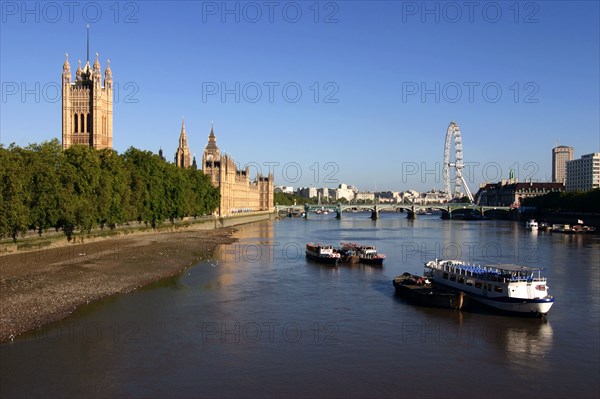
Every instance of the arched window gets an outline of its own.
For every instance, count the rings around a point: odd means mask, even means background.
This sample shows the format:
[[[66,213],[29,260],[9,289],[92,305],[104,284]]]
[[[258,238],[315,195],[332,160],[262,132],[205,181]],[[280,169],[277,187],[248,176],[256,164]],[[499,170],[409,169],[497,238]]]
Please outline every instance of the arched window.
[[[77,133],[78,133],[78,115],[76,114],[73,115],[74,125],[74,132]]]
[[[81,119],[81,124],[80,122],[81,127],[81,131],[84,132],[85,132],[85,118],[83,112],[80,117]]]
[[[92,131],[91,126],[91,120],[89,112],[87,115],[87,131],[88,133]]]

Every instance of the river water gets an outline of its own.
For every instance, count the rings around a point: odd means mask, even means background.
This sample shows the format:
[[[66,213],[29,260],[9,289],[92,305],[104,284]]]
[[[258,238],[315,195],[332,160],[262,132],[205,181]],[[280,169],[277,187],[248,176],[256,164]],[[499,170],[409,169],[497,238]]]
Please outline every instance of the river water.
[[[65,320],[0,346],[0,397],[173,397],[274,398],[303,397],[343,398],[428,397],[494,398],[512,395],[552,398],[598,398],[600,391],[600,237],[526,232],[521,224],[509,221],[450,221],[431,215],[407,221],[404,214],[381,213],[381,219],[372,222],[366,213],[345,215],[341,222],[329,215],[311,216],[309,220],[289,219],[240,226],[237,243],[221,246],[213,258],[192,267],[179,276],[162,281],[128,295],[120,295],[84,307]],[[395,297],[391,279],[404,272],[422,273],[424,261],[437,257],[450,257],[485,263],[516,263],[544,267],[551,293],[557,300],[545,320],[417,307]],[[357,265],[336,267],[306,262],[303,250],[307,241],[338,243],[348,241],[374,244],[388,256],[383,268]]]

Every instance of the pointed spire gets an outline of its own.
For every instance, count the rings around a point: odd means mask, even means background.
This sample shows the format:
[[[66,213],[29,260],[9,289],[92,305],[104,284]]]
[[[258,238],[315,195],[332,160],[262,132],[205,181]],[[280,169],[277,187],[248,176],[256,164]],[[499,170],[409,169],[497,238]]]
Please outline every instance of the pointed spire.
[[[65,61],[63,65],[63,70],[62,75],[64,84],[65,83],[70,83],[71,79],[70,65],[68,59],[68,53],[65,53]]]
[[[211,121],[211,130],[208,139],[208,143],[205,150],[215,154],[215,156],[218,156],[219,151],[218,147],[216,143],[216,136],[214,133],[214,125]]]
[[[94,63],[93,66],[94,71],[98,70],[98,71],[100,70],[99,55],[97,51],[96,53],[96,58]]]

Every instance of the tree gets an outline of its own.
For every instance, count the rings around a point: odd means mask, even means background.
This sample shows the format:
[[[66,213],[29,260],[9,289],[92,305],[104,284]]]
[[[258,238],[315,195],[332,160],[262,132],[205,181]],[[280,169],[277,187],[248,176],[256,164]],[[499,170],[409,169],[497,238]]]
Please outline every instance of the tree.
[[[8,149],[0,148],[0,237],[11,237],[15,243],[19,234],[25,234],[29,223],[29,204],[30,196],[27,187],[26,181],[27,175],[23,173],[25,164],[24,160],[23,151],[19,148],[11,144]]]
[[[62,160],[62,150],[61,145],[57,139],[39,144],[31,144],[25,148],[25,167],[22,173],[28,174],[28,181],[27,190],[30,194],[29,203],[29,223],[40,235],[49,228],[57,226],[60,217],[61,201],[61,197],[64,195],[62,186],[59,178]]]
[[[61,222],[62,226],[69,237],[75,227],[79,227],[80,231],[89,233],[95,224],[98,218],[96,202],[100,179],[100,161],[98,151],[92,148],[85,146],[76,145],[70,147],[63,152],[64,156],[63,166],[60,177],[61,183],[66,190],[62,203],[63,207]]]

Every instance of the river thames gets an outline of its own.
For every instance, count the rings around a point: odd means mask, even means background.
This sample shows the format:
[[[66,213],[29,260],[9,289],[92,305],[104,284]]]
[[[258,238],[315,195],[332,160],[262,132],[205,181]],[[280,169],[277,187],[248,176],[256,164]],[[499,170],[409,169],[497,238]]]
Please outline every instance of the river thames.
[[[372,221],[367,213],[345,215],[340,222],[331,215],[263,222],[238,227],[238,242],[220,247],[213,257],[190,268],[177,277],[164,280],[130,294],[113,297],[81,308],[68,318],[0,346],[0,393],[2,397],[82,397],[367,398],[428,397],[497,398],[513,395],[552,398],[599,398],[600,386],[600,237],[526,232],[523,225],[512,221],[474,221],[442,220],[433,214],[408,221],[405,214],[381,213],[378,221]],[[543,267],[555,304],[545,319],[510,317],[484,312],[473,313],[413,306],[396,297],[391,280],[402,272],[422,273],[425,260],[450,257],[478,263],[514,263]],[[382,268],[360,265],[334,267],[307,262],[303,247],[310,241],[337,244],[344,240],[375,245],[387,258]]]

